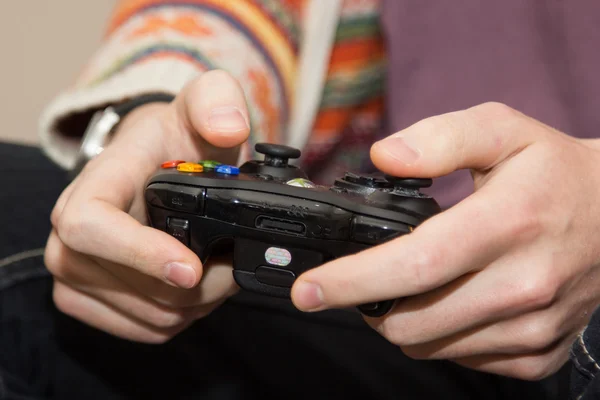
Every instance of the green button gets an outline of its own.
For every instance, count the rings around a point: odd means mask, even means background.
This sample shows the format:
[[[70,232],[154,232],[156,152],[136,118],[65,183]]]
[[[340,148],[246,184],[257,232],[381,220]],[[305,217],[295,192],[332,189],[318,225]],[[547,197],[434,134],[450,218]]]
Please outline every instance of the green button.
[[[216,161],[208,160],[203,160],[205,161],[200,161],[199,164],[203,166],[206,169],[214,169],[223,164]]]

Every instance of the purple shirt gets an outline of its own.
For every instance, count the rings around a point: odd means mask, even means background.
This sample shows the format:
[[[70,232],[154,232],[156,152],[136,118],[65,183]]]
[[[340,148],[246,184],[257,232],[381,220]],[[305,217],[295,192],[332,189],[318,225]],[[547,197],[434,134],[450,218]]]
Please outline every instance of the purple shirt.
[[[565,1],[551,0],[534,2],[519,0],[486,1],[482,0],[431,1],[382,0],[383,30],[389,44],[390,68],[388,75],[388,108],[392,110],[387,119],[387,134],[400,130],[426,117],[466,108],[489,101],[501,102],[570,135],[580,137],[598,137],[600,133],[600,4],[597,0]],[[452,205],[472,192],[472,181],[467,171],[461,171],[436,180],[430,191],[444,207]]]

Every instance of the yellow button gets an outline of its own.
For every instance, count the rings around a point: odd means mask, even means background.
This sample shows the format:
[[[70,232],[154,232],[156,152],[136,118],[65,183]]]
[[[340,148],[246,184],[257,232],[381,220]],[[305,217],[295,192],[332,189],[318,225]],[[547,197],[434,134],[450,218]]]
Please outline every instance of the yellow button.
[[[203,166],[199,164],[195,163],[184,163],[177,165],[177,170],[183,172],[203,172]]]

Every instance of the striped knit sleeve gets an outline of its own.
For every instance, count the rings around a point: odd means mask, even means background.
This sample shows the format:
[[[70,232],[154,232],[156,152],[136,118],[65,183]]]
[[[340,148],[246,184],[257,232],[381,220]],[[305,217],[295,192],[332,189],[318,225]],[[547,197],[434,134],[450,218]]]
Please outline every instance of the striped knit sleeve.
[[[118,2],[109,22],[107,32],[100,46],[73,84],[57,95],[44,110],[39,121],[41,145],[51,159],[64,168],[72,168],[82,135],[93,112],[137,95],[149,93],[167,93],[175,95],[189,81],[207,70],[224,69],[238,79],[247,97],[252,126],[252,134],[248,148],[257,141],[278,141],[283,132],[292,106],[294,78],[301,36],[301,17],[303,0],[123,0]]]

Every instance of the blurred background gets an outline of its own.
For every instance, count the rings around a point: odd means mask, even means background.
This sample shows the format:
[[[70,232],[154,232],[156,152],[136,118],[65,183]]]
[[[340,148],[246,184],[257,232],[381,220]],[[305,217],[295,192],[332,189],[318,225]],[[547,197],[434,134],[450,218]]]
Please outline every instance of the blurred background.
[[[106,22],[116,0],[38,0],[34,2],[24,1],[2,1],[0,16],[0,48],[2,52],[0,68],[0,140],[30,144],[36,144],[38,140],[37,123],[40,112],[51,99],[75,77],[98,45],[102,37]]]

